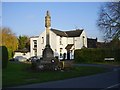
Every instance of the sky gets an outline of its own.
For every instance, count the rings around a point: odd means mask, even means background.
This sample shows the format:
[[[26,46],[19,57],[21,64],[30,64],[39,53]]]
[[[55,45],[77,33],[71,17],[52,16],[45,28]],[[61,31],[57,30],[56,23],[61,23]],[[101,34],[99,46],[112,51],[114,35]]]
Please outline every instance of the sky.
[[[45,24],[44,20],[45,20],[46,11],[49,10],[51,17],[51,28],[53,28],[64,31],[79,29],[84,29],[86,33],[89,38],[95,38],[97,37],[99,41],[102,41],[103,34],[99,31],[97,26],[96,23],[98,18],[100,7],[100,6],[104,4],[103,2],[2,2],[2,26],[5,27],[9,27],[17,36],[22,35],[27,35],[31,37],[32,36],[37,36],[41,34],[45,29]]]

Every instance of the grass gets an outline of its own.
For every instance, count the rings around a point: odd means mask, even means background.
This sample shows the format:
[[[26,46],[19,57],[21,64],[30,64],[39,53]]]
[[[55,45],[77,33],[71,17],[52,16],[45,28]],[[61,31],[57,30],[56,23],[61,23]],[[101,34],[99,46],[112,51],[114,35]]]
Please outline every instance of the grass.
[[[80,63],[85,64],[100,64],[107,65],[120,66],[120,62],[116,61],[105,61],[101,62],[73,62],[77,64],[82,64]],[[120,61],[120,60],[119,59],[119,61]]]
[[[2,70],[0,66],[0,89],[2,86]]]
[[[120,66],[120,62],[108,61],[104,62],[86,62],[82,64],[100,64],[107,65]],[[77,64],[79,64],[78,62]]]
[[[64,79],[77,77],[91,75],[104,72],[107,70],[104,68],[97,67],[85,66],[74,67],[70,70],[62,72],[60,71],[53,71],[35,72],[31,71],[28,69],[30,66],[30,64],[20,63],[10,63],[9,61],[8,66],[6,69],[3,69],[2,83],[3,87],[6,87],[15,86],[27,84],[38,83],[51,81],[55,80],[59,80]]]
[[[104,62],[98,63],[96,61],[96,64],[102,64],[109,65],[120,66],[120,62],[108,61]]]

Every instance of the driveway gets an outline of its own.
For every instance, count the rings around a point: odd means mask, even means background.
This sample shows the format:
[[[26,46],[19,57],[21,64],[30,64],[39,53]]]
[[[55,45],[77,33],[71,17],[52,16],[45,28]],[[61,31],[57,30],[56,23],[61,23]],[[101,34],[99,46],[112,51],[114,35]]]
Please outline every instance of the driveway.
[[[97,65],[87,64],[89,65],[85,64],[79,64],[79,66],[91,66],[106,67],[112,69],[108,72],[95,75],[87,76],[83,77],[79,77],[70,79],[55,81],[53,81],[42,83],[34,84],[26,85],[15,87],[12,88],[96,88],[100,90],[106,90],[112,88],[116,88],[120,87],[120,67],[116,66],[109,66],[109,67],[105,65]]]

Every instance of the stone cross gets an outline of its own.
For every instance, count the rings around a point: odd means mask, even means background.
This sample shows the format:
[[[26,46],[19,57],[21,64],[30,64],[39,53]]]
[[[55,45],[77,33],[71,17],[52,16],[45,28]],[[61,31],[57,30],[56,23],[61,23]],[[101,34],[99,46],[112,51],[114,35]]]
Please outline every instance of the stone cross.
[[[47,11],[45,19],[45,23],[46,31],[46,45],[49,45],[49,36],[51,23],[51,18],[49,12],[50,11]]]
[[[53,51],[50,46],[50,40],[49,42],[50,37],[49,33],[50,34],[51,18],[48,10],[45,17],[45,21],[46,33],[46,45],[44,50],[43,51],[43,60],[48,60],[49,61],[53,59],[54,59]]]

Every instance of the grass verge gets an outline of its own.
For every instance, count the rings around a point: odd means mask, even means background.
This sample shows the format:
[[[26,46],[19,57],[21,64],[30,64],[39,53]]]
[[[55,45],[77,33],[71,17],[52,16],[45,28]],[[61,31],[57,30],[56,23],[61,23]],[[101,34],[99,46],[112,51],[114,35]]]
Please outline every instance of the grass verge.
[[[107,65],[116,66],[120,66],[120,62],[108,61],[104,62],[88,62],[84,63],[84,61],[82,64],[96,64]],[[81,64],[82,63],[75,63],[77,64]]]
[[[3,88],[6,87],[16,86],[21,85],[27,84],[38,83],[52,81],[56,80],[60,80],[70,78],[85,76],[90,75],[106,72],[106,69],[104,68],[97,67],[85,66],[81,66],[77,67],[79,66],[74,67],[71,69],[70,70],[61,72],[62,71],[50,71],[38,72],[34,72],[27,69],[28,68],[30,67],[30,64],[20,63],[13,63],[9,62],[8,65],[8,67],[1,72],[3,72],[2,75],[2,82]]]

